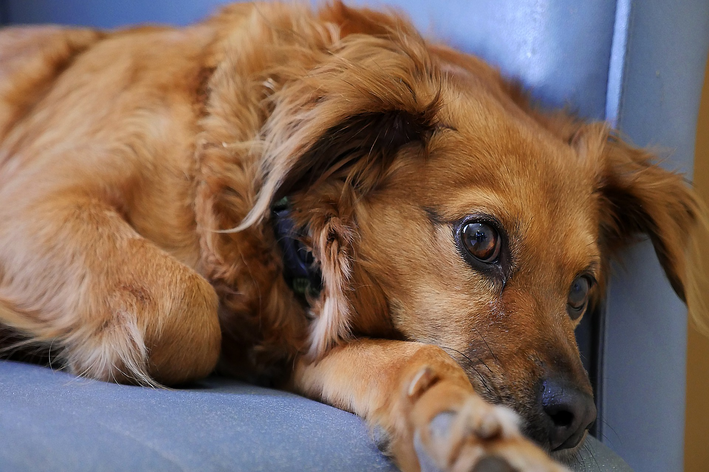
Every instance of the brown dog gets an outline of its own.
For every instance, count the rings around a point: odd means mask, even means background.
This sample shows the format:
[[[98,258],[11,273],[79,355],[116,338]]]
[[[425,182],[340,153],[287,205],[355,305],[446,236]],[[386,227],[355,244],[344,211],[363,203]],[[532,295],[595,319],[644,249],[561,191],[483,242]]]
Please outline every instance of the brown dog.
[[[679,176],[653,165],[651,156],[622,142],[602,124],[583,124],[562,113],[544,113],[529,106],[524,95],[481,60],[423,40],[405,19],[336,4],[319,10],[277,4],[233,5],[208,21],[186,29],[144,28],[111,33],[51,28],[8,29],[0,33],[0,323],[34,343],[52,344],[70,372],[99,379],[146,384],[176,384],[205,376],[215,369],[247,379],[262,378],[358,414],[387,433],[393,457],[402,469],[466,470],[485,463],[505,461],[518,470],[560,470],[547,454],[519,434],[514,409],[522,418],[524,431],[547,451],[574,450],[595,418],[591,389],[573,335],[581,317],[601,297],[611,255],[641,231],[649,234],[673,288],[684,297],[687,237],[699,217],[697,200]]]

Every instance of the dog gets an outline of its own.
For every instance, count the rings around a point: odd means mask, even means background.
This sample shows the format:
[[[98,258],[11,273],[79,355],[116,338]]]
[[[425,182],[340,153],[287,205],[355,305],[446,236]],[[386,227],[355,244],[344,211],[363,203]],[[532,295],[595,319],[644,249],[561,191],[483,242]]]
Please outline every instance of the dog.
[[[385,434],[388,452],[402,470],[566,470],[556,461],[577,450],[596,416],[591,387],[580,360],[573,332],[584,314],[600,304],[611,258],[643,232],[649,236],[673,288],[683,300],[688,286],[685,251],[702,216],[698,200],[681,176],[658,167],[651,153],[628,145],[603,123],[586,123],[563,111],[545,111],[531,104],[523,90],[480,59],[423,39],[406,19],[396,14],[350,8],[336,1],[320,8],[272,3],[230,5],[203,22],[186,28],[146,27],[110,32],[52,27],[10,28],[0,32],[0,325],[27,344],[49,347],[69,372],[101,380],[146,385],[180,385],[215,371],[293,391],[358,414]]]

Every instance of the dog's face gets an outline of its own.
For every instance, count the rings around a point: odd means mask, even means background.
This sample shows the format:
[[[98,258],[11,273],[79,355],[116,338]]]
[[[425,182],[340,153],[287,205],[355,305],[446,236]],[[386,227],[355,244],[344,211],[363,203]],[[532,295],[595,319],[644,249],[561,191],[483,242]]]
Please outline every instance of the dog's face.
[[[446,127],[434,132],[427,142],[426,157],[402,156],[402,161],[361,205],[357,215],[359,237],[356,252],[360,265],[382,287],[395,328],[408,339],[439,345],[465,368],[477,392],[490,401],[511,406],[525,418],[528,433],[552,449],[576,445],[595,416],[590,384],[580,361],[573,331],[598,294],[603,266],[599,218],[600,207],[595,168],[601,155],[583,155],[572,145],[528,119],[511,117],[497,102],[471,90],[468,97],[458,95],[454,106],[442,105],[438,115]],[[565,410],[556,403],[557,413],[579,416],[569,421],[570,434],[549,435],[555,420],[544,411],[551,409],[543,395],[561,395],[562,390],[576,398]]]
[[[273,112],[264,130],[265,160],[262,191],[244,227],[266,214],[271,201],[289,194],[298,224],[306,228],[323,277],[323,292],[312,304],[311,354],[316,356],[351,335],[396,337],[440,346],[462,365],[479,394],[491,401],[506,404],[522,414],[528,434],[553,451],[576,446],[595,418],[591,387],[580,360],[573,331],[584,314],[601,298],[609,257],[638,233],[649,233],[673,287],[683,297],[684,252],[688,231],[697,216],[696,201],[678,176],[652,165],[650,156],[619,141],[601,124],[582,125],[567,115],[539,113],[492,69],[472,57],[392,33],[389,38],[350,37],[321,65],[271,97]]]

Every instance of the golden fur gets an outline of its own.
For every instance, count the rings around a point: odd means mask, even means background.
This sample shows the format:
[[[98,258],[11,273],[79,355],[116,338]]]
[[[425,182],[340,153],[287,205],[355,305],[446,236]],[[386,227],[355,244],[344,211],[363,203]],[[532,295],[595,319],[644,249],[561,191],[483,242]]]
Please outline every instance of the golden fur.
[[[591,294],[598,304],[611,256],[641,233],[648,233],[675,292],[685,298],[688,237],[700,217],[696,198],[679,176],[654,165],[652,155],[623,143],[603,124],[585,124],[563,113],[542,112],[529,105],[523,93],[480,60],[422,39],[407,21],[394,15],[351,9],[336,3],[314,12],[302,5],[236,4],[202,23],[183,29],[149,27],[113,32],[48,27],[5,29],[0,37],[0,324],[31,343],[49,346],[70,372],[99,379],[145,384],[177,384],[207,375],[215,369],[247,379],[264,379],[359,414],[388,434],[392,456],[403,470],[417,470],[423,453],[444,470],[466,470],[488,455],[498,455],[520,470],[561,470],[545,453],[520,435],[514,414],[497,403],[516,409],[534,437],[534,401],[539,380],[550,371],[562,374],[585,392],[591,392],[574,337],[576,322],[565,313],[569,287],[578,273],[590,272],[599,282]],[[302,304],[283,280],[281,257],[269,219],[271,204],[286,195],[323,274],[323,292]],[[455,247],[451,225],[471,214],[494,215],[506,232],[506,273],[498,277],[472,269]],[[452,432],[443,439],[428,428],[435,418],[448,411],[456,413]]]

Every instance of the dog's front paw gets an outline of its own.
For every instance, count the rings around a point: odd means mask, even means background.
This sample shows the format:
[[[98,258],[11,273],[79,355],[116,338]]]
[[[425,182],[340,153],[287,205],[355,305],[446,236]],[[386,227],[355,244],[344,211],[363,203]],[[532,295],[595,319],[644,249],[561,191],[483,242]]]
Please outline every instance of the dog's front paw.
[[[491,405],[474,393],[454,383],[444,380],[434,383],[428,387],[426,378],[429,374],[425,373],[414,378],[408,392],[414,402],[410,417],[413,434],[414,447],[421,470],[425,472],[454,471],[496,472],[509,471],[550,471],[559,472],[567,470],[554,461],[543,451],[520,434],[517,414],[505,407]]]

